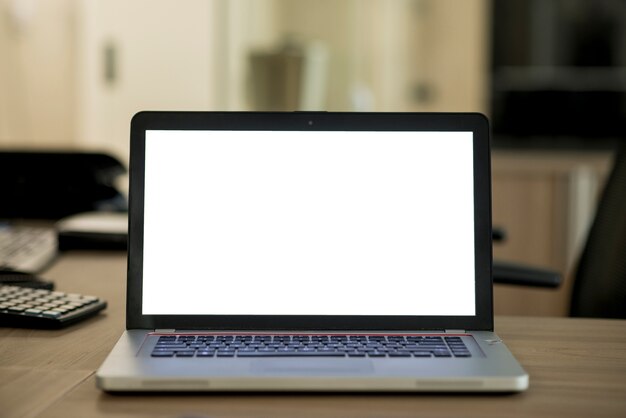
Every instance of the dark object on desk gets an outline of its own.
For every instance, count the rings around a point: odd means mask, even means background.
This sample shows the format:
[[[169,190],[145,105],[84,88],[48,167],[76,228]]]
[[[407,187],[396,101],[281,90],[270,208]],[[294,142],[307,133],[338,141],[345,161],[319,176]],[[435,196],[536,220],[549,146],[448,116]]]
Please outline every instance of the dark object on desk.
[[[6,285],[0,285],[0,326],[11,327],[44,328],[61,328],[94,315],[107,306],[106,302],[96,297],[76,294]]]
[[[75,249],[88,250],[120,250],[125,251],[127,247],[128,229],[128,214],[125,212],[90,212],[70,216],[61,220],[56,223],[56,227],[58,235],[58,240],[59,250],[63,251]]]
[[[125,251],[127,248],[127,235],[117,234],[94,233],[80,232],[68,232],[59,234],[59,251],[77,250],[98,250]]]
[[[59,219],[72,214],[89,211],[102,210],[118,211],[127,209],[126,199],[115,187],[116,178],[127,171],[125,167],[117,160],[111,156],[99,153],[59,152],[0,152],[0,189],[3,195],[3,203],[0,207],[0,218],[11,219]]]
[[[0,271],[0,285],[9,285],[23,287],[52,290],[54,289],[54,283],[49,281],[44,280],[37,276],[31,274],[13,271]]]
[[[608,178],[576,270],[570,310],[571,317],[626,318],[626,145],[616,153],[613,169]],[[511,283],[535,286],[541,275],[534,274],[531,267],[517,266],[520,270],[507,275],[505,270],[498,270],[494,262],[494,283]],[[522,274],[527,274],[525,280]]]

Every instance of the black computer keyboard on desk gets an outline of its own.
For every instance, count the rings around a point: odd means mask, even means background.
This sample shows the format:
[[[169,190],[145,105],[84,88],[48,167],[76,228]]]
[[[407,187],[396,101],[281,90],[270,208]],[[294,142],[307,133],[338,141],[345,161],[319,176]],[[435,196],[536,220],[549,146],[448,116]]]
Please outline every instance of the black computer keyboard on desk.
[[[434,335],[414,336],[396,335],[392,336],[372,335],[215,335],[161,335],[151,353],[151,357],[318,357],[414,357],[418,358],[437,357],[472,357],[461,336],[444,336]]]
[[[98,297],[33,288],[8,285],[0,285],[0,326],[7,327],[52,328],[60,328],[89,317],[104,309],[107,304]]]

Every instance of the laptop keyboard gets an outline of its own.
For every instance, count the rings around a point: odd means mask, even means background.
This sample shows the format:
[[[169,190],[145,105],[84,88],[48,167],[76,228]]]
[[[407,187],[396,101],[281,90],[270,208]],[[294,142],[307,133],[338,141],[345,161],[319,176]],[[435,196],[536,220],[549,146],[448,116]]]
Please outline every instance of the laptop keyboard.
[[[152,357],[200,357],[204,358],[223,357],[399,357],[429,358],[434,357],[472,357],[460,336],[415,336],[343,335],[225,335],[221,336],[207,335],[168,335],[160,336],[151,354]]]

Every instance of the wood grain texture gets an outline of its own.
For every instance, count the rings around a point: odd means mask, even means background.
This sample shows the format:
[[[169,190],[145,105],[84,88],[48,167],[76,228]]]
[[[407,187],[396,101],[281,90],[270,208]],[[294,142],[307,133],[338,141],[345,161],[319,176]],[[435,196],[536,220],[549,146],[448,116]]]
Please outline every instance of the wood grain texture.
[[[93,373],[89,371],[50,370],[42,368],[0,367],[0,417],[24,418],[35,417],[65,394],[69,390],[81,383]]]

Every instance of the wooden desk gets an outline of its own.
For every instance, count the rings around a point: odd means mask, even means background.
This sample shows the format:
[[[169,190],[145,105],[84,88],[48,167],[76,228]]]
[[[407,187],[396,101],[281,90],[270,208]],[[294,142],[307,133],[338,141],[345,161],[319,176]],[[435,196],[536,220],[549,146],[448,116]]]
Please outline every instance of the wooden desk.
[[[55,281],[58,289],[101,296],[110,302],[105,314],[65,330],[55,331],[27,330],[0,328],[0,417],[98,417],[103,416],[126,417],[335,417],[492,416],[496,417],[519,416],[626,416],[626,321],[555,318],[501,317],[496,319],[496,330],[530,374],[530,389],[525,393],[510,395],[440,395],[424,394],[396,395],[374,394],[296,394],[280,395],[212,394],[190,395],[108,395],[95,388],[94,374],[123,331],[125,318],[125,257],[120,254],[80,253],[76,252],[62,257],[44,276]]]

